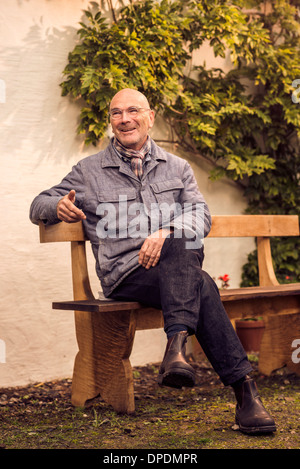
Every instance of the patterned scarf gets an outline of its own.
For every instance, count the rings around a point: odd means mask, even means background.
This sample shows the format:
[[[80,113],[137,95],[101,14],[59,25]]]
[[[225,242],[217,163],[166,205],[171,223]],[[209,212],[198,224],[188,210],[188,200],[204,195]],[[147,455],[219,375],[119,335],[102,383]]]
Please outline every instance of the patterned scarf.
[[[123,156],[130,159],[131,167],[133,171],[137,177],[141,178],[143,174],[143,160],[150,150],[151,146],[151,142],[149,136],[143,146],[140,150],[133,150],[124,146],[114,137],[112,143],[116,150]]]

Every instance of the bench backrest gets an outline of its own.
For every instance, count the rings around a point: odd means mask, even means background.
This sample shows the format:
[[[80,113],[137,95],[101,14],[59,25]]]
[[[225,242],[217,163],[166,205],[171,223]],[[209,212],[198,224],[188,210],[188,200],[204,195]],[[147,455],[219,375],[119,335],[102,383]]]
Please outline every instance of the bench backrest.
[[[299,236],[299,221],[297,215],[216,215],[212,217],[212,227],[208,237],[250,237]],[[81,222],[69,224],[63,222],[53,225],[46,226],[40,222],[40,243],[67,241],[83,241],[87,240],[83,227]]]
[[[270,237],[293,236],[299,236],[299,220],[297,215],[216,215],[212,217],[212,227],[208,237],[214,238],[221,237],[253,237],[257,238],[258,261],[259,273],[259,284],[262,286],[279,285],[273,267],[270,244]],[[40,222],[40,243],[71,241],[72,268],[74,299],[91,299],[93,296],[90,286],[87,268],[85,246],[86,236],[81,222],[77,223],[69,224],[62,222],[57,224],[46,226]]]
[[[217,215],[212,217],[212,227],[208,237],[248,237],[299,236],[299,221],[297,215]]]

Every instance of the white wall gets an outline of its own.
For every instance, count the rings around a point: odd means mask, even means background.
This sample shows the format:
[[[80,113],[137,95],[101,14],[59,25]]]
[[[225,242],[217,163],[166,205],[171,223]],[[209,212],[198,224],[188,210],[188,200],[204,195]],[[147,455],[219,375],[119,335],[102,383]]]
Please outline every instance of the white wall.
[[[90,5],[87,0],[12,0],[1,3],[0,22],[0,98],[1,198],[0,253],[1,257],[0,276],[1,293],[0,302],[0,387],[22,385],[71,376],[74,357],[77,350],[72,312],[52,311],[51,306],[52,300],[67,300],[73,297],[70,272],[70,248],[66,243],[39,245],[38,228],[30,223],[28,216],[31,200],[41,191],[59,182],[78,160],[96,151],[94,147],[85,148],[82,139],[76,136],[79,106],[61,97],[59,84],[62,80],[62,71],[66,65],[68,52],[72,50],[77,39],[76,31],[82,18],[82,10]],[[229,182],[210,183],[207,176],[207,167],[201,162],[191,159],[201,190],[205,195],[213,214],[242,213],[245,204],[238,189]],[[238,249],[234,260],[229,244],[222,248],[208,240],[205,267],[214,277],[227,272],[233,279],[233,286],[239,282],[240,268],[245,259],[245,254],[241,257]],[[164,351],[165,339],[162,331],[138,332],[132,356],[133,365],[159,361]],[[88,251],[93,290],[99,291],[98,281],[94,273],[94,262],[92,254]]]

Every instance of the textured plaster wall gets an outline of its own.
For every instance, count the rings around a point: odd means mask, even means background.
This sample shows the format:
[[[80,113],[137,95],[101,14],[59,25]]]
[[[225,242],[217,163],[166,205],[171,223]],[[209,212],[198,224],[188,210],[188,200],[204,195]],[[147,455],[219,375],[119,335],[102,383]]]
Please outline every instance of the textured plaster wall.
[[[83,9],[88,7],[89,2],[85,0],[12,0],[1,3],[0,18],[0,96],[1,199],[0,252],[1,257],[0,276],[1,293],[0,302],[0,387],[20,385],[71,376],[77,347],[72,313],[51,310],[52,300],[66,300],[72,298],[72,290],[70,270],[70,247],[67,243],[39,245],[38,228],[30,223],[28,216],[31,200],[41,191],[59,182],[78,160],[96,151],[94,147],[86,148],[76,133],[79,106],[60,96],[61,72],[66,64],[68,52],[73,49],[77,38],[76,33]],[[239,191],[230,182],[211,183],[208,179],[208,168],[189,156],[201,189],[214,214],[242,213],[245,204]],[[221,244],[207,240],[205,268],[214,276],[229,272],[233,280],[232,285],[239,283],[240,269],[249,247],[241,248],[235,242],[236,256],[232,252],[232,245],[228,242]],[[132,358],[133,365],[159,361],[164,351],[165,341],[163,331],[137,332]],[[96,294],[100,288],[94,272],[94,261],[88,249],[89,263],[93,288]],[[153,131],[152,137],[165,137],[159,124]]]

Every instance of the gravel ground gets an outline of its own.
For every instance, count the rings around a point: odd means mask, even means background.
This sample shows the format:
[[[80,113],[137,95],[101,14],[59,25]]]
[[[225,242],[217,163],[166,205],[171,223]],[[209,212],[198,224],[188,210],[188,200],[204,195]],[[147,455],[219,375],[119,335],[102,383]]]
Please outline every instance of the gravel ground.
[[[162,388],[157,385],[158,364],[134,368],[136,411],[134,416],[118,415],[100,397],[95,399],[89,408],[73,408],[70,401],[71,391],[71,378],[42,383],[35,383],[25,387],[0,389],[0,449],[115,449],[166,449],[170,450],[181,449],[300,449],[300,377],[285,369],[279,370],[268,377],[260,375],[257,369],[257,360],[253,357],[254,374],[265,405],[275,419],[278,427],[276,434],[252,437],[242,434],[236,430],[234,423],[235,400],[231,388],[225,388],[206,360],[191,360],[197,375],[196,386],[192,389],[174,390],[170,388]]]

